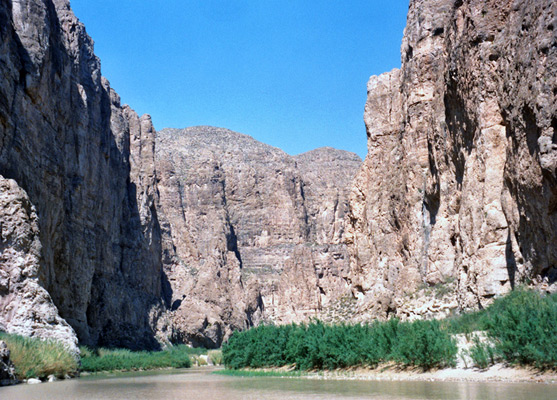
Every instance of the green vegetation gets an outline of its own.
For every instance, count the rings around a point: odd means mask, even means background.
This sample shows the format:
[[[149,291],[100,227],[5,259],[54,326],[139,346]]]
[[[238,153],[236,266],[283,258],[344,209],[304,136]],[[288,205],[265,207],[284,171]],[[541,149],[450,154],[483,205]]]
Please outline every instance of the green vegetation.
[[[461,334],[459,333],[469,334],[476,331],[481,331],[486,329],[487,312],[484,308],[484,310],[462,314],[456,316],[452,316],[441,321],[442,326],[443,326],[452,334]]]
[[[552,368],[557,368],[557,294],[544,296],[535,291],[522,288],[518,288],[505,296],[495,300],[491,306],[481,311],[450,318],[442,322],[451,333],[463,333],[468,334],[475,331],[486,331],[488,338],[487,343],[480,343],[478,339],[474,339],[474,345],[471,349],[470,355],[478,367],[485,368],[499,360],[512,364],[525,365],[531,365],[541,369]]]
[[[191,366],[190,356],[201,353],[199,349],[193,349],[185,345],[174,346],[162,351],[143,351],[135,352],[125,349],[107,349],[101,348],[92,350],[86,347],[81,347],[81,357],[82,370],[90,372],[111,371],[120,371],[143,370],[163,368],[187,368]]]
[[[456,363],[457,347],[455,342],[447,331],[442,329],[439,321],[434,320],[428,321],[424,320],[420,320],[412,323],[401,323],[398,325],[397,340],[391,351],[391,358],[404,365],[410,365],[419,366],[428,369],[435,367],[441,367],[454,366]]]
[[[379,362],[394,361],[407,366],[418,366],[425,369],[455,365],[457,349],[455,342],[437,321],[400,322],[394,319],[384,323],[378,322],[367,325],[326,325],[319,321],[300,325],[293,324],[284,326],[263,325],[243,332],[236,332],[223,347],[224,364],[231,369],[248,368],[279,367],[293,364],[298,370],[331,369],[362,365],[376,366]]]
[[[34,378],[46,379],[48,376],[53,375],[59,378],[69,375],[76,375],[78,370],[78,361],[70,352],[59,343],[54,341],[45,341],[35,338],[24,337],[0,332],[0,340],[5,341],[10,351],[10,359],[14,363],[17,378],[21,380],[25,379]]]
[[[265,325],[242,332],[236,332],[223,347],[223,357],[226,367],[231,369],[278,367],[293,365],[297,370],[331,369],[355,366],[375,366],[380,363],[393,361],[403,366],[416,366],[426,369],[455,365],[457,349],[451,335],[463,333],[468,335],[477,331],[486,331],[487,338],[482,341],[476,335],[469,354],[477,367],[485,368],[499,360],[512,364],[531,365],[541,369],[557,368],[557,294],[544,296],[535,291],[519,288],[506,296],[495,300],[491,306],[481,311],[451,317],[441,321],[427,321],[401,322],[396,319],[362,325],[328,325],[316,320],[310,324],[279,326]]]
[[[542,369],[549,368],[557,368],[557,293],[549,296],[543,296],[536,292],[519,288],[503,298],[496,300],[488,310],[488,316],[485,323],[486,329],[495,346],[495,354],[511,364],[532,365]]]
[[[473,346],[469,349],[469,354],[473,361],[475,366],[481,369],[486,369],[491,365],[495,363],[495,354],[494,347],[489,343],[484,342],[480,340],[478,336],[474,336],[473,341]]]

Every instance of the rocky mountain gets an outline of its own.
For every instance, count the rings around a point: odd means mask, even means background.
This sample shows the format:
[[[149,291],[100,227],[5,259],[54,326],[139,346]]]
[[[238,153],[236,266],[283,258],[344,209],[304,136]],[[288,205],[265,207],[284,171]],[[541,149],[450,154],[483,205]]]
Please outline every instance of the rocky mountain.
[[[343,240],[350,184],[362,160],[355,154],[329,148],[323,148],[293,157],[276,148],[261,143],[248,136],[224,129],[202,126],[182,130],[166,129],[157,133],[156,154],[160,203],[158,208],[163,234],[163,260],[165,274],[168,278],[167,301],[171,306],[170,317],[174,340],[215,347],[234,330],[267,321],[282,323],[303,321],[322,312],[339,295],[347,292],[348,256]]]
[[[502,1],[412,0],[402,46],[402,68],[370,79],[365,114],[368,138],[368,155],[355,180],[350,202],[351,207],[347,238],[351,256],[351,285],[358,300],[353,309],[360,319],[393,315],[410,318],[445,315],[456,310],[482,307],[519,283],[532,283],[546,290],[557,290],[557,249],[554,245],[557,233],[556,195],[557,139],[557,3],[551,0]]]

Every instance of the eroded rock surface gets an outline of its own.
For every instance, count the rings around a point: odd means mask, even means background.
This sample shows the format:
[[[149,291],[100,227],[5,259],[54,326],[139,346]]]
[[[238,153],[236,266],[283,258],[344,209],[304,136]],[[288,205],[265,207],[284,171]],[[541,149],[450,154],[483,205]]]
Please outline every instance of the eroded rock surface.
[[[29,220],[29,238],[22,245],[15,236],[11,242],[2,241],[3,254],[20,254],[22,258],[0,265],[3,276],[8,275],[8,287],[2,286],[1,305],[15,309],[3,316],[9,327],[25,323],[13,314],[31,309],[37,316],[36,335],[41,332],[42,320],[62,327],[61,316],[73,327],[82,343],[140,348],[157,346],[155,339],[156,318],[162,308],[161,293],[160,231],[154,206],[156,202],[156,177],[154,171],[154,130],[148,116],[139,118],[130,108],[121,106],[118,96],[101,75],[99,59],[93,54],[93,42],[72,12],[67,0],[16,0],[0,2],[0,174],[15,181],[28,195],[30,206],[24,209]],[[49,303],[48,294],[58,310],[60,318]],[[3,186],[13,186],[12,181],[3,181]],[[35,301],[43,305],[33,309]],[[24,308],[15,310],[16,303]]]
[[[163,229],[164,267],[169,280],[167,300],[171,307],[175,339],[215,346],[234,329],[243,328],[264,321],[283,323],[305,320],[323,311],[331,301],[347,290],[348,257],[343,243],[344,225],[350,183],[361,161],[355,154],[328,148],[319,149],[293,157],[276,148],[257,142],[251,137],[220,128],[196,127],[183,130],[165,129],[157,134],[157,167],[159,179],[161,225]]]
[[[36,214],[35,207],[31,204],[27,195],[13,180],[7,180],[0,176],[0,219],[1,223],[0,246],[0,307],[0,330],[25,336],[36,337],[61,341],[72,351],[77,354],[77,340],[74,330],[59,316],[58,311],[47,291],[40,285],[39,278],[41,251],[41,244],[39,238],[38,218]]]
[[[351,282],[358,301],[354,309],[360,319],[394,314],[402,317],[441,316],[454,310],[482,307],[520,282],[534,281],[547,290],[556,290],[557,268],[556,162],[557,158],[557,80],[557,3],[551,0],[495,1],[412,0],[402,46],[402,68],[370,79],[365,115],[368,137],[368,155],[354,183],[347,238],[351,254]]]
[[[10,359],[10,352],[5,342],[0,340],[0,386],[4,386],[11,385],[17,383],[17,379],[15,375],[15,368],[13,364]]]

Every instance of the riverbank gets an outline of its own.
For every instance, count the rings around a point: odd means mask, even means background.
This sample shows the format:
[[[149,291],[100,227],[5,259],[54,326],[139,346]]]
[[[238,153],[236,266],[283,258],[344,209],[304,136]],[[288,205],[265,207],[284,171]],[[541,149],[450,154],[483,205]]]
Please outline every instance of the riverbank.
[[[194,348],[184,345],[169,346],[165,349],[160,351],[132,351],[125,349],[113,349],[80,347],[78,354],[70,351],[60,343],[50,340],[43,340],[0,332],[0,386],[15,384],[20,382],[35,383],[48,382],[76,377],[83,374],[118,371],[141,371],[188,368],[192,366],[214,365],[222,363],[222,353],[218,350],[211,350],[200,348]]]
[[[556,384],[488,382],[469,382],[401,381],[350,379],[323,379],[256,377],[243,378],[236,376],[226,376],[212,373],[212,367],[203,367],[173,371],[137,372],[105,374],[98,374],[78,379],[67,380],[46,385],[19,385],[0,389],[0,399],[6,400],[66,399],[79,400],[99,399],[122,400],[151,398],[160,400],[185,399],[222,399],[233,400],[254,399],[277,400],[320,400],[341,398],[345,400],[381,399],[402,400],[406,399],[489,400],[527,399],[532,400],[555,400]]]
[[[290,365],[301,371],[336,370],[344,368],[374,368],[378,366],[394,364],[404,369],[417,368],[425,371],[478,368],[483,371],[499,364],[546,370],[557,370],[557,324],[557,294],[546,295],[520,287],[504,297],[496,299],[492,305],[482,311],[450,317],[444,320],[430,320],[400,321],[396,319],[359,324],[329,324],[314,320],[307,324],[276,325],[263,325],[241,332],[235,332],[223,346],[224,365],[232,369],[255,368],[278,368]]]
[[[267,377],[298,378],[322,380],[346,380],[369,381],[412,381],[435,382],[480,382],[524,383],[557,384],[557,371],[540,371],[533,368],[519,368],[509,367],[502,364],[496,364],[484,370],[473,368],[452,368],[424,371],[419,368],[404,368],[390,363],[376,368],[354,367],[334,370],[302,371],[295,370],[291,367],[230,370],[221,370],[214,373],[225,375],[252,377]]]

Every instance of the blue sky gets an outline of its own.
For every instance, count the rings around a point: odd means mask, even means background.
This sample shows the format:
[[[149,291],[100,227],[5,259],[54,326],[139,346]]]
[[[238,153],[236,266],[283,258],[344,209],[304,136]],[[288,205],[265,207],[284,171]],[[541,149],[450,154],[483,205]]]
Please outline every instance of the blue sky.
[[[156,130],[166,127],[182,128],[197,125],[211,125],[235,130],[282,149],[290,154],[298,154],[318,147],[329,146],[356,152],[363,158],[366,153],[366,135],[362,116],[366,97],[366,83],[369,77],[400,66],[400,47],[409,0],[349,0],[343,1],[321,0],[110,0],[71,0],[72,8],[95,42],[95,52],[101,58],[102,71],[123,100],[139,113],[151,113]]]

